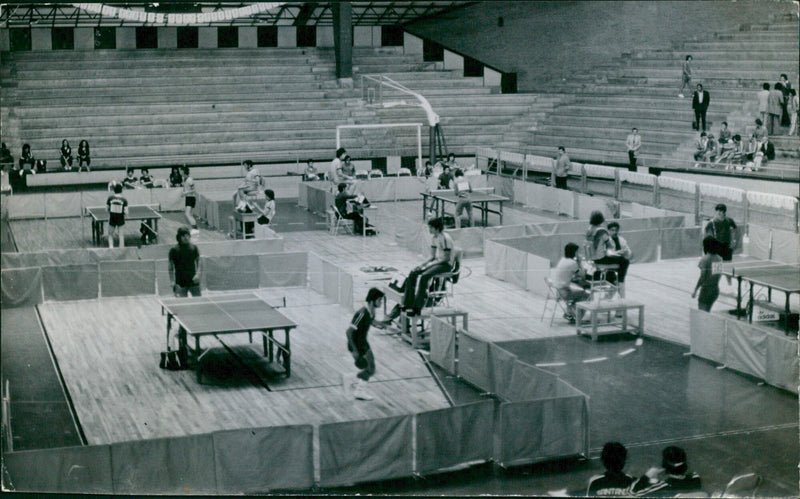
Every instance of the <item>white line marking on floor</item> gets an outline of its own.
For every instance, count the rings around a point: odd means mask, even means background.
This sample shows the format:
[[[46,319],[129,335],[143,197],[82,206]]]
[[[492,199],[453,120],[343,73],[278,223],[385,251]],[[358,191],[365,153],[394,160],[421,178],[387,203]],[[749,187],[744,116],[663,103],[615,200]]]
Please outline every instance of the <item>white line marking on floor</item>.
[[[627,355],[636,351],[636,349],[635,348],[631,348],[618,353],[618,356],[623,356]]]
[[[581,362],[585,363],[592,363],[604,361],[609,359],[606,357],[597,357],[599,358],[590,359],[586,359]]]
[[[556,362],[552,363],[538,363],[534,365],[537,367],[552,367],[563,366],[568,365],[564,362]]]

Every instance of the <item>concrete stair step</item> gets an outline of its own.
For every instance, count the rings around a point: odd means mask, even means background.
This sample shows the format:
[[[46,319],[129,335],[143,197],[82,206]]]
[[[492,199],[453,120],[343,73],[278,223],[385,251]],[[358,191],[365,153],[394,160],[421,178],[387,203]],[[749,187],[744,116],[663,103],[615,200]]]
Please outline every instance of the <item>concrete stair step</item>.
[[[262,82],[260,76],[242,77],[220,76],[210,76],[206,77],[181,77],[127,78],[74,79],[54,80],[20,80],[18,89],[25,91],[42,88],[44,89],[67,88],[78,90],[83,89],[90,91],[96,88],[115,88],[119,89],[134,88],[147,88],[155,90],[162,89],[168,90],[189,87],[202,87],[248,85],[257,85],[277,91],[291,90],[299,85],[311,89],[319,88],[321,82],[316,79],[282,82],[272,79]]]
[[[786,50],[797,49],[797,40],[764,40],[756,42],[746,40],[740,41],[732,40],[730,41],[690,41],[684,42],[683,47],[685,50],[690,51],[694,49],[703,50],[749,50],[753,49],[758,50]]]
[[[258,79],[265,82],[310,81],[319,79],[324,75],[311,72],[311,65],[298,65],[292,66],[285,65],[272,67],[258,66],[250,66],[195,68],[190,68],[174,66],[169,68],[154,68],[150,67],[137,69],[99,70],[77,70],[73,69],[50,71],[33,71],[17,70],[16,77],[21,80],[32,81],[40,80],[54,82],[66,80],[109,80],[116,83],[120,80],[139,78],[151,78],[157,82],[167,79],[180,78],[193,79],[203,79],[211,77],[231,77],[242,78],[245,82],[249,79]]]
[[[797,55],[797,49],[792,50],[791,48],[782,49],[768,48],[760,48],[751,46],[743,49],[735,49],[725,50],[721,49],[711,50],[706,49],[702,50],[696,48],[692,49],[684,49],[665,52],[647,51],[643,52],[643,59],[667,59],[676,61],[681,64],[688,52],[693,56],[693,65],[699,67],[705,60],[721,61],[730,60],[735,61],[762,58],[769,60],[780,59],[789,60],[796,59]]]
[[[181,109],[177,106],[172,106],[175,111],[162,113],[144,108],[133,110],[127,114],[117,112],[108,114],[100,112],[90,115],[73,112],[63,114],[44,109],[37,111],[48,111],[48,114],[39,113],[33,117],[22,115],[18,116],[26,127],[50,127],[69,126],[75,123],[94,124],[98,126],[108,126],[115,123],[124,124],[133,124],[142,122],[171,124],[183,122],[193,122],[197,123],[212,122],[256,122],[265,120],[286,121],[291,121],[331,119],[341,119],[347,114],[336,106],[328,109],[312,109],[248,110],[248,106],[241,106],[241,110],[233,110],[225,112],[219,112],[205,105],[202,109],[188,107]]]
[[[702,68],[693,68],[693,72],[697,73],[698,70],[709,72],[712,70],[725,70],[733,68],[741,68],[747,71],[764,71],[783,72],[786,68],[786,59],[774,59],[766,60],[762,58],[746,59],[740,59],[735,61],[727,60],[708,60],[702,61]],[[683,61],[670,59],[631,59],[628,68],[640,68],[644,70],[656,69],[660,70],[671,69],[680,76]],[[699,63],[693,63],[693,66],[699,66]]]
[[[629,126],[619,122],[616,127],[597,127],[577,125],[572,126],[560,125],[540,125],[536,132],[538,134],[568,136],[580,140],[587,138],[611,138],[624,141],[633,126]],[[660,128],[650,129],[639,127],[639,131],[642,136],[642,142],[649,144],[661,143],[674,144],[695,138],[697,134],[691,128],[690,124],[686,123],[681,130],[665,130]]]
[[[624,138],[620,139],[609,139],[563,136],[565,135],[555,135],[536,133],[532,141],[532,145],[548,145],[555,148],[561,145],[567,145],[568,150],[574,147],[579,147],[588,150],[611,152],[619,151],[623,153],[627,151]],[[648,154],[668,154],[674,151],[676,144],[672,143],[649,143],[642,149]]]
[[[307,91],[281,92],[270,91],[258,86],[231,86],[227,87],[213,86],[211,88],[193,87],[182,88],[168,93],[149,93],[140,88],[130,93],[125,93],[115,89],[99,89],[91,93],[73,91],[64,89],[45,90],[35,93],[25,92],[14,99],[18,107],[64,106],[66,102],[72,105],[85,105],[91,107],[103,107],[103,99],[113,100],[117,104],[200,103],[238,103],[260,101],[270,101],[277,102],[289,100],[310,99],[322,99],[328,96],[331,89],[321,88]],[[198,97],[198,89],[202,90],[202,101]]]

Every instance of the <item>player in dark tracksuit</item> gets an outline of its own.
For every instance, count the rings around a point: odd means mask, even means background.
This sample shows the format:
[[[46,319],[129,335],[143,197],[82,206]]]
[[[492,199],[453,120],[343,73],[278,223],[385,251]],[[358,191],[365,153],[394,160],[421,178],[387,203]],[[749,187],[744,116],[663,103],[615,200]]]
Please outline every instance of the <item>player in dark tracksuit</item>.
[[[354,315],[346,332],[348,350],[354,358],[356,367],[360,369],[356,377],[358,381],[354,394],[355,398],[362,400],[371,400],[372,398],[366,391],[366,385],[371,376],[375,373],[376,369],[374,357],[367,339],[367,335],[375,315],[375,311],[381,304],[385,294],[376,288],[371,288],[368,292],[366,299],[366,305],[358,310]],[[351,376],[343,375],[343,385],[347,394],[354,381]]]
[[[586,497],[593,497],[601,496],[605,497],[627,497],[631,495],[630,488],[635,478],[622,471],[626,463],[627,451],[621,443],[615,442],[607,442],[602,449],[601,459],[606,470],[604,474],[593,476],[590,480],[587,488]]]

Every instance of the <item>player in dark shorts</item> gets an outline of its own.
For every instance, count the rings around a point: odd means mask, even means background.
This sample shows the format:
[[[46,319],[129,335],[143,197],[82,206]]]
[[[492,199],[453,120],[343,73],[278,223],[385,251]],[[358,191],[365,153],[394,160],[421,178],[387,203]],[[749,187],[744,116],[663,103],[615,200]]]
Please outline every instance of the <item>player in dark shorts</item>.
[[[191,241],[190,229],[186,227],[180,227],[177,232],[176,236],[178,244],[170,249],[168,257],[169,263],[169,274],[172,285],[173,292],[176,297],[186,297],[189,293],[193,296],[201,296],[199,276],[200,276],[200,257],[198,248]]]
[[[342,375],[345,394],[349,395],[352,385],[357,384],[352,394],[358,400],[372,400],[373,397],[366,392],[367,381],[375,374],[376,369],[374,357],[367,339],[369,329],[375,316],[375,311],[381,304],[385,294],[377,288],[372,288],[367,292],[366,305],[356,312],[346,332],[347,336],[347,347],[355,361],[355,365],[359,370],[356,381],[352,375]]]
[[[124,236],[120,228],[125,225],[125,217],[128,211],[128,200],[121,195],[123,187],[120,183],[115,183],[113,187],[113,194],[108,197],[107,202],[107,206],[109,213],[109,229],[108,240],[109,248],[114,248],[113,241],[115,235],[119,234],[119,247],[124,247]]]
[[[723,261],[732,261],[732,256],[738,242],[737,225],[732,219],[727,217],[727,208],[725,204],[721,203],[715,206],[715,217],[705,226],[705,236],[713,237],[718,243],[718,253],[722,258]],[[731,276],[726,274],[727,285],[731,285]]]
[[[193,210],[196,205],[196,194],[194,181],[190,175],[190,171],[188,167],[184,166],[181,171],[183,179],[183,190],[182,194],[185,199],[185,214],[187,221],[191,227],[191,234],[194,235],[199,234],[196,221],[193,215]]]

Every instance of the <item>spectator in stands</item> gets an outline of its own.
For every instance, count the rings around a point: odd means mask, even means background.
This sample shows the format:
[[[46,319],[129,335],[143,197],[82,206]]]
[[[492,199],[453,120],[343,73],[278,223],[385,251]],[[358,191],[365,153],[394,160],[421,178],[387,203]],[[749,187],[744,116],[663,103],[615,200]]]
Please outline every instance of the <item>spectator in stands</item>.
[[[626,448],[619,442],[608,442],[604,444],[601,454],[601,460],[606,470],[604,474],[591,477],[587,488],[586,497],[593,497],[602,496],[607,497],[626,497],[631,495],[630,488],[634,481],[634,478],[623,471],[626,462],[627,452]]]
[[[686,55],[682,70],[682,83],[678,95],[680,98],[684,98],[684,93],[683,95],[684,88],[691,88],[691,82],[692,76],[691,63],[694,58],[690,55]]]
[[[765,82],[762,86],[762,90],[758,91],[758,111],[760,115],[761,122],[766,122],[767,118],[768,106],[770,90],[770,84]]]
[[[719,145],[713,133],[708,133],[707,137],[708,141],[705,153],[703,157],[703,161],[707,163],[711,163],[715,160],[719,153]]]
[[[586,234],[586,239],[589,251],[588,257],[596,264],[615,264],[619,266],[618,275],[610,274],[609,281],[618,283],[623,288],[629,264],[629,260],[622,256],[621,252],[617,250],[608,230],[602,226],[605,221],[604,215],[599,211],[593,211],[590,216],[590,226]],[[594,280],[599,279],[600,275],[599,270],[593,277]]]
[[[124,235],[121,230],[125,223],[125,218],[128,212],[128,202],[126,198],[122,196],[123,186],[117,182],[113,187],[113,194],[107,198],[107,206],[109,213],[109,229],[108,240],[109,248],[114,248],[113,239],[118,233],[119,245],[120,248],[124,247]]]
[[[781,90],[783,95],[784,101],[782,107],[781,126],[790,126],[791,124],[790,116],[788,108],[788,103],[790,95],[791,85],[786,74],[781,74],[779,82],[781,85]]]
[[[718,143],[721,145],[727,144],[731,140],[732,136],[732,132],[729,130],[727,121],[723,121],[721,125],[721,129],[719,133]]]
[[[568,189],[567,184],[568,173],[571,167],[570,159],[565,150],[565,146],[558,146],[558,155],[554,164],[554,169],[553,173],[555,178],[555,187],[561,189]]]
[[[422,173],[426,178],[430,177],[433,171],[433,168],[430,160],[426,160],[425,163]]]
[[[787,135],[794,135],[797,130],[798,110],[800,110],[800,103],[796,90],[792,88],[789,91],[789,95],[787,105],[787,111],[790,116],[790,129]]]
[[[567,305],[567,311],[564,317],[571,323],[575,323],[575,302],[584,301],[590,299],[590,293],[585,289],[589,287],[589,284],[585,277],[585,273],[580,265],[579,246],[571,242],[564,247],[564,255],[550,273],[550,278],[554,286],[558,291],[560,296]]]
[[[90,170],[91,158],[90,153],[90,149],[88,141],[84,139],[80,141],[77,154],[78,164],[78,173],[82,170],[84,164],[88,173]]]
[[[755,121],[756,127],[753,132],[752,136],[755,140],[757,144],[756,150],[762,150],[765,146],[768,141],[768,133],[761,120],[757,118]]]
[[[629,160],[629,170],[635,172],[636,168],[637,157],[641,146],[641,136],[640,136],[637,128],[632,128],[631,133],[627,136],[626,140],[626,144],[628,152]]]
[[[140,173],[139,182],[142,187],[147,188],[154,188],[154,179],[149,173],[149,168],[141,168]]]
[[[459,164],[457,163],[455,154],[451,152],[452,153],[449,153],[447,157],[446,164],[450,167],[450,171],[453,173],[461,169]]]
[[[183,177],[180,168],[176,166],[173,166],[168,179],[170,187],[181,187],[183,184]]]
[[[693,127],[694,130],[700,130],[701,123],[702,121],[702,131],[706,131],[706,116],[710,101],[710,96],[709,92],[704,90],[702,84],[698,84],[693,95],[692,105],[695,115],[695,121]]]
[[[328,180],[332,182],[333,184],[338,186],[343,180],[341,173],[342,160],[346,154],[346,148],[340,148],[336,150],[335,158],[332,160],[327,177],[328,175]]]
[[[611,239],[614,245],[614,248],[619,256],[628,262],[626,266],[628,266],[632,257],[632,251],[624,237],[619,235],[620,225],[617,221],[612,221],[607,226]],[[621,298],[625,298],[625,289],[624,282],[619,282],[618,291]]]
[[[196,205],[196,192],[193,178],[190,175],[190,170],[187,166],[183,166],[181,171],[182,177],[182,195],[185,199],[185,216],[192,229],[190,233],[193,236],[199,234],[196,220],[193,215],[193,210]]]
[[[453,177],[451,172],[450,167],[447,163],[442,163],[442,172],[438,178],[438,188],[446,190],[451,188]]]
[[[62,167],[66,170],[71,170],[73,163],[73,159],[72,150],[68,140],[63,138],[60,150],[60,162]]]
[[[727,206],[722,203],[715,205],[715,216],[706,226],[704,231],[705,235],[714,238],[718,244],[718,253],[722,258],[723,261],[732,261],[732,256],[738,242],[737,225],[731,218],[727,217]],[[728,283],[730,284],[730,276],[727,276]]]
[[[28,143],[24,143],[22,147],[21,154],[19,160],[19,170],[24,171],[27,164],[32,171],[35,166],[36,160],[32,154],[30,145]]]
[[[314,181],[319,179],[318,175],[313,159],[307,159],[307,165],[305,170],[303,174],[303,181]]]
[[[770,92],[768,98],[768,112],[767,131],[770,136],[775,135],[780,127],[784,104],[783,87],[781,83],[776,83]]]
[[[472,207],[470,194],[472,193],[472,186],[461,170],[457,169],[455,172],[455,177],[453,182],[454,192],[458,199],[455,208],[455,228],[461,228],[461,213],[466,210],[468,226],[472,226]]]
[[[0,165],[5,165],[9,164],[13,165],[13,157],[5,143],[1,143],[0,146]]]
[[[633,483],[630,491],[636,496],[645,496],[676,497],[680,495],[701,492],[702,488],[701,478],[697,473],[688,471],[687,454],[681,447],[669,446],[662,451],[662,463],[661,468],[652,467],[641,477]]]
[[[692,298],[696,298],[699,290],[698,305],[699,310],[710,312],[711,308],[713,304],[719,296],[719,281],[721,274],[713,272],[713,264],[722,262],[722,258],[719,255],[718,242],[712,236],[706,236],[703,241],[703,248],[704,254],[699,261],[700,275],[692,294]]]
[[[138,181],[137,177],[134,174],[134,170],[132,167],[128,167],[126,171],[126,177],[122,181],[122,185],[127,189],[134,189],[139,188]]]
[[[720,153],[716,161],[717,164],[723,163],[726,164],[726,169],[732,169],[732,163],[739,163],[741,162],[743,150],[742,149],[741,136],[737,134],[733,136],[731,141],[721,145]]]
[[[695,161],[703,161],[707,151],[708,147],[708,141],[707,132],[703,131],[695,143],[695,150],[694,157]],[[696,169],[700,165],[696,162],[694,166]]]
[[[338,192],[335,198],[335,206],[339,213],[343,218],[353,220],[354,222],[354,231],[357,233],[362,233],[364,229],[364,223],[368,223],[358,209],[350,210],[348,208],[348,201],[351,200],[356,199],[357,196],[353,193],[353,185],[349,189],[347,184],[343,182],[337,185]]]

